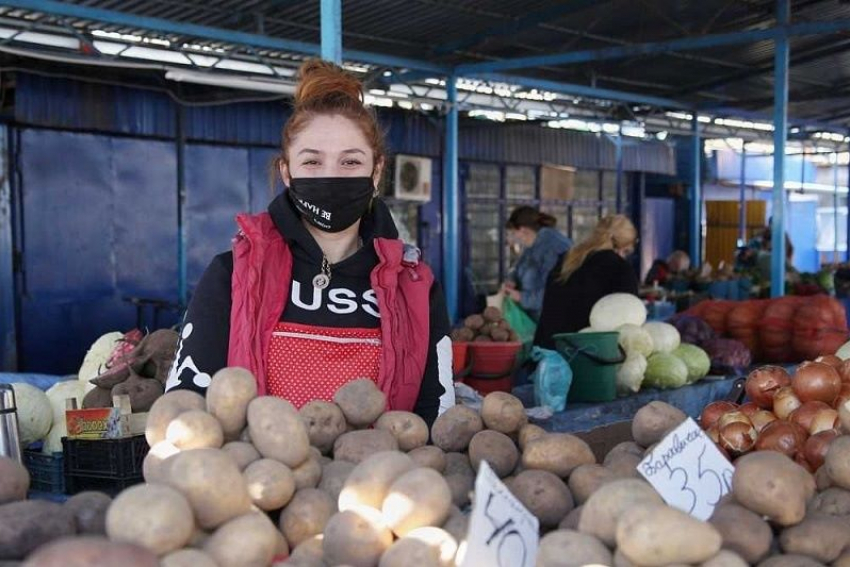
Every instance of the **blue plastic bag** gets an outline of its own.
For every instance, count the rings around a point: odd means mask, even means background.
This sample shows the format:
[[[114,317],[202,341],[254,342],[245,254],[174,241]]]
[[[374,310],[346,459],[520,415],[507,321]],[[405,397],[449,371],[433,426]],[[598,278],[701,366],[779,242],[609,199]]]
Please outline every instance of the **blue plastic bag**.
[[[539,363],[531,377],[534,389],[535,405],[540,406],[547,406],[555,412],[559,412],[564,410],[573,375],[570,366],[560,353],[556,351],[533,346],[531,353],[531,359]]]

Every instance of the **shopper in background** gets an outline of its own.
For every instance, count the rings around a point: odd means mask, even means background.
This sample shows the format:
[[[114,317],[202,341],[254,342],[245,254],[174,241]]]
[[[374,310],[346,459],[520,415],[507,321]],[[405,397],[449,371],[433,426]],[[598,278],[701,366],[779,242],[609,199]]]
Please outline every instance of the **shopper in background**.
[[[502,289],[503,293],[521,306],[532,319],[538,320],[548,277],[562,255],[566,253],[572,245],[571,240],[555,229],[556,218],[529,206],[520,206],[513,210],[506,224],[509,243],[520,245],[522,252]]]
[[[685,252],[681,250],[676,250],[668,256],[667,260],[657,259],[653,262],[643,284],[650,286],[657,284],[662,286],[668,283],[672,279],[683,274],[689,270],[691,261],[689,255]]]
[[[638,295],[638,279],[633,268],[625,259],[633,253],[638,240],[636,228],[625,215],[613,215],[601,219],[589,238],[573,247],[562,261],[559,268],[553,271],[546,288],[534,344],[543,348],[554,349],[553,335],[578,331],[588,326],[590,312],[594,304],[602,297],[614,293],[627,293]]]

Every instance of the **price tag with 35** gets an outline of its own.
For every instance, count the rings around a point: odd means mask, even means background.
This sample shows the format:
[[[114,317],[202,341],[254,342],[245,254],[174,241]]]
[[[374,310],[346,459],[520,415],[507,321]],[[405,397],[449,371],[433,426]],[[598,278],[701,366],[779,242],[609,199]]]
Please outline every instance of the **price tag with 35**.
[[[460,565],[466,567],[535,567],[539,537],[539,521],[510,492],[486,462],[482,460],[475,483],[475,495],[465,550]]]
[[[666,436],[640,463],[637,468],[641,475],[649,481],[666,502],[673,507],[680,509],[701,520],[707,520],[722,497],[731,490],[731,485],[734,468],[693,419],[689,418]]]

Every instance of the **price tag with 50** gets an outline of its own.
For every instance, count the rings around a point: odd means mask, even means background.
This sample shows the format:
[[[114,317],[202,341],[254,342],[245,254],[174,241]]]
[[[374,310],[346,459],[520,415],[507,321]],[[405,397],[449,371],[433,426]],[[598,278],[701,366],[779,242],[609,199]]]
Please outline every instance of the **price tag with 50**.
[[[721,497],[730,491],[734,468],[693,419],[689,418],[666,436],[640,463],[637,468],[640,474],[649,481],[668,504],[682,510],[699,519],[706,520],[710,517]]]
[[[466,545],[460,565],[464,567],[535,567],[539,538],[539,521],[510,492],[486,462],[482,460],[475,483],[475,495]]]

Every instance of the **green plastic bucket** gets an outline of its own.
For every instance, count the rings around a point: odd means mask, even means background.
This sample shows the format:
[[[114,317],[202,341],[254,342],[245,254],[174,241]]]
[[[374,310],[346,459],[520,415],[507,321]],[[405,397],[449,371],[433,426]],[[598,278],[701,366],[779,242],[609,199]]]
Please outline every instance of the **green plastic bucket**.
[[[568,395],[568,401],[577,402],[604,402],[616,399],[616,373],[618,366],[625,361],[625,353],[618,344],[619,332],[599,332],[597,333],[577,333],[555,334],[553,338],[557,350],[569,363],[573,373],[573,380]]]

